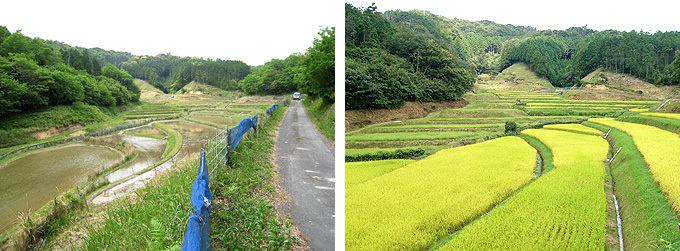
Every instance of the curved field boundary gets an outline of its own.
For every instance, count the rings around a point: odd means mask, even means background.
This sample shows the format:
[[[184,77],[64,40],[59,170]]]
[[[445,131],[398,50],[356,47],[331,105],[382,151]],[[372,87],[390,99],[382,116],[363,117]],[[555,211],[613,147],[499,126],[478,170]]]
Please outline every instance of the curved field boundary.
[[[469,225],[451,237],[450,241],[442,246],[442,250],[604,250],[605,240],[607,213],[607,205],[604,189],[605,170],[602,163],[607,155],[609,147],[607,140],[594,136],[554,130],[536,129],[526,129],[522,134],[536,138],[549,147],[554,155],[554,169],[546,173],[480,219]]]
[[[390,160],[366,161],[345,163],[346,190],[350,188],[390,172],[394,170],[415,162],[415,160],[407,159],[392,159]]]
[[[632,109],[629,109],[630,112],[640,113],[644,112],[648,112],[649,110],[649,108],[639,108],[635,109],[636,108]]]
[[[676,134],[655,127],[639,124],[616,121],[612,118],[595,118],[588,121],[614,128],[623,131],[632,137],[635,144],[644,157],[645,161],[649,164],[650,170],[664,193],[676,212],[680,213],[680,200],[676,199],[680,196],[680,137]]]
[[[543,128],[548,129],[553,129],[558,130],[575,132],[589,134],[597,136],[599,136],[603,135],[603,132],[599,130],[579,124],[550,124],[552,125],[547,125],[543,126]]]
[[[620,205],[624,248],[632,250],[667,250],[680,248],[680,233],[677,228],[679,221],[673,209],[668,203],[666,197],[655,180],[644,158],[635,145],[632,137],[625,133],[616,129],[612,129],[607,138],[612,147],[612,151],[621,148],[621,150],[610,165],[614,182],[616,187],[615,192]],[[609,127],[584,121],[584,125],[608,131]]]
[[[504,137],[482,143],[440,151],[429,157],[358,185],[346,188],[346,250],[423,250],[485,213],[508,196],[532,180],[536,163],[536,150],[519,137]]]
[[[666,118],[671,119],[680,120],[680,114],[672,113],[660,113],[642,112],[644,113],[640,113],[640,115],[645,116],[655,117]]]
[[[370,141],[401,141],[424,140],[432,140],[453,139],[468,138],[473,137],[480,136],[484,134],[484,132],[448,131],[441,132],[421,132],[415,133],[405,132],[383,133],[372,133],[352,134],[345,137],[345,142]]]

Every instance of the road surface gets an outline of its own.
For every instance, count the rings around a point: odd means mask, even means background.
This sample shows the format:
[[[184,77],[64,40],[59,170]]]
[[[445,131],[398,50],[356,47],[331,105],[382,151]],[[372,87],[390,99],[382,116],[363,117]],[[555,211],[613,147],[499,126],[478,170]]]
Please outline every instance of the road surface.
[[[314,251],[334,250],[334,227],[335,219],[334,206],[335,172],[334,164],[335,160],[334,151],[308,118],[304,107],[300,101],[293,100],[291,105],[284,118],[276,142],[276,160],[282,180],[282,184],[291,201],[283,209],[292,216],[294,223],[306,238]]]

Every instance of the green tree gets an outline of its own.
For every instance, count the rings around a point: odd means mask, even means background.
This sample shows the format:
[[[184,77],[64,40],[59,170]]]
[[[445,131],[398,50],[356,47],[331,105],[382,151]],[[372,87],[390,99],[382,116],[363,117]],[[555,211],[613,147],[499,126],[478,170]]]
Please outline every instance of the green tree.
[[[323,29],[318,33],[322,39],[315,39],[312,46],[308,50],[304,58],[301,63],[304,67],[303,73],[304,77],[304,82],[298,85],[299,90],[308,94],[314,97],[318,97],[323,99],[325,103],[334,103],[335,71],[335,47],[334,43],[335,37],[335,27]]]
[[[680,84],[680,50],[677,50],[675,54],[675,58],[672,63],[672,76],[671,74],[672,82],[675,84]]]

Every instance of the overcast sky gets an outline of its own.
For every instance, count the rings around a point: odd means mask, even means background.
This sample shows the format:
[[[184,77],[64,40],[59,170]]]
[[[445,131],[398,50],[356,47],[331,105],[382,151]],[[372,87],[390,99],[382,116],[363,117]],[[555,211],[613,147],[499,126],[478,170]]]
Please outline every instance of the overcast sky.
[[[588,28],[600,31],[610,29],[625,31],[639,30],[654,32],[658,30],[665,31],[680,31],[680,1],[666,0],[624,1],[620,0],[612,1],[584,0],[557,1],[535,0],[506,0],[500,1],[478,0],[455,1],[407,0],[359,0],[361,1],[347,1],[355,6],[367,7],[375,3],[381,13],[387,10],[428,10],[432,13],[452,19],[456,18],[474,21],[488,20],[503,24],[511,24],[517,26],[531,26],[540,30],[551,29],[563,29],[587,25]]]
[[[303,53],[309,48],[321,29],[342,23],[344,4],[340,1],[205,1],[201,0],[183,1],[150,1],[140,0],[92,1],[49,1],[21,0],[19,1],[3,1],[0,16],[0,26],[6,26],[12,33],[20,29],[25,36],[60,41],[70,45],[89,48],[98,47],[109,50],[126,51],[138,55],[155,55],[168,52],[177,56],[190,56],[231,60],[240,60],[252,66],[263,64],[273,58],[282,59],[295,52]]]

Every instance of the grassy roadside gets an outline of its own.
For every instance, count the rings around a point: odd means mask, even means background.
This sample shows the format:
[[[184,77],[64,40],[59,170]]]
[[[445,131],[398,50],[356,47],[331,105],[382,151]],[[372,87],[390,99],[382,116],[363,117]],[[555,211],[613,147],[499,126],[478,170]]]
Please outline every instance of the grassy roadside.
[[[607,139],[611,145],[612,151],[617,151],[619,147],[623,147],[611,165],[613,178],[615,183],[616,196],[619,201],[623,227],[624,248],[634,250],[644,250],[677,249],[680,245],[680,234],[677,230],[678,218],[673,211],[661,190],[655,181],[644,158],[635,145],[631,136],[613,128]],[[589,122],[584,122],[584,125],[606,131],[610,128]]]
[[[213,249],[238,250],[289,250],[298,243],[291,231],[292,221],[277,214],[275,206],[281,199],[281,192],[275,189],[275,181],[278,177],[273,166],[270,161],[275,145],[275,128],[281,121],[286,111],[287,107],[281,107],[274,112],[273,116],[260,125],[257,134],[253,134],[246,140],[242,141],[238,149],[230,156],[227,168],[215,170],[211,177],[214,202],[214,209],[211,216],[211,229]]]
[[[325,103],[320,99],[313,99],[309,97],[301,101],[304,106],[307,112],[308,116],[313,123],[317,125],[318,130],[330,141],[335,141],[335,104],[329,104]]]
[[[243,141],[237,150],[230,156],[228,168],[215,170],[211,175],[214,207],[212,211],[211,225],[212,243],[214,249],[242,250],[250,249],[287,250],[295,243],[289,229],[291,222],[277,215],[272,201],[277,195],[273,184],[275,173],[269,159],[274,146],[275,127],[282,119],[285,109],[278,109],[272,118],[262,124],[258,133]],[[192,211],[189,204],[191,185],[196,176],[199,163],[195,154],[191,161],[183,165],[178,163],[175,168],[161,175],[136,192],[136,196],[130,196],[115,202],[106,210],[103,222],[88,227],[88,239],[76,250],[180,250],[186,228],[187,214]]]

